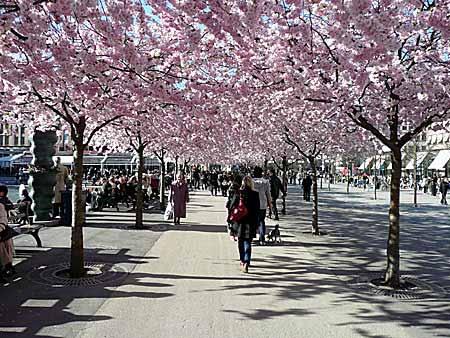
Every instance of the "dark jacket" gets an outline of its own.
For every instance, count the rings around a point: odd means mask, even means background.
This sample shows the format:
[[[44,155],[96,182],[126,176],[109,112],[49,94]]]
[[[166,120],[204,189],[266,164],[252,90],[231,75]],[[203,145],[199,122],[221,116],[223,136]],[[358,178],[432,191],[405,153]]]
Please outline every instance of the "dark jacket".
[[[312,185],[312,180],[310,176],[308,175],[307,177],[303,179],[302,183],[303,189],[308,190],[310,190]]]
[[[449,187],[449,183],[445,181],[442,181],[440,185],[440,192],[443,194],[447,194],[448,189]]]
[[[232,199],[230,204],[232,209],[238,206],[241,197],[242,195],[244,203],[248,210],[248,214],[238,223],[237,236],[241,238],[255,238],[259,222],[258,218],[260,206],[259,199],[259,193],[248,188],[244,189],[245,190],[240,190],[239,194],[235,194]]]
[[[283,185],[281,181],[276,175],[272,175],[271,177],[270,175],[270,190],[272,199],[278,199],[280,191],[284,194],[284,189]]]

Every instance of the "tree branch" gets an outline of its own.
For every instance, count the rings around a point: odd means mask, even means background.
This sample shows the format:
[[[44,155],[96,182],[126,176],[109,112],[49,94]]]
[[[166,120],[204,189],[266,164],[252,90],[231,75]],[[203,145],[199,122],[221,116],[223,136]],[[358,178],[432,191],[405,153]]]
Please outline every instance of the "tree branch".
[[[85,144],[86,147],[90,142],[95,134],[100,130],[109,124],[123,117],[121,116],[123,115],[118,115],[105,121],[93,129],[89,135],[86,143]]]

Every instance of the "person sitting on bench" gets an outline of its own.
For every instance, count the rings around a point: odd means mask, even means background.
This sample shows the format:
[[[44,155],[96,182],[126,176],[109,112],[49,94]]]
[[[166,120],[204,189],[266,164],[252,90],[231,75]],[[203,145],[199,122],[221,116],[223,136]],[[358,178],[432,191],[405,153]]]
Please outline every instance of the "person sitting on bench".
[[[17,201],[18,207],[18,211],[20,219],[19,220],[19,224],[25,224],[29,223],[29,216],[30,216],[34,215],[31,209],[32,200],[30,196],[29,195],[28,190],[24,189],[22,192],[22,198]]]
[[[12,237],[4,241],[0,241],[0,263],[3,268],[4,269],[0,269],[0,283],[3,277],[11,277],[15,272],[13,265],[13,254],[14,250]],[[4,185],[0,185],[0,231],[4,231],[8,223],[8,211],[13,209],[13,203],[9,200],[7,196],[8,192],[8,188]]]

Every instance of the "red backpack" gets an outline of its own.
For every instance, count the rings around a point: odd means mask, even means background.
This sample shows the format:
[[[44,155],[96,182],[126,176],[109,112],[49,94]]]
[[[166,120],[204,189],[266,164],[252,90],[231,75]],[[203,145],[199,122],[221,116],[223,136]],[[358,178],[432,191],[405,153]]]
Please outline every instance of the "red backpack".
[[[244,200],[242,194],[241,196],[238,205],[232,209],[229,219],[233,222],[237,222],[241,221],[244,217],[248,215],[248,210],[244,203]]]

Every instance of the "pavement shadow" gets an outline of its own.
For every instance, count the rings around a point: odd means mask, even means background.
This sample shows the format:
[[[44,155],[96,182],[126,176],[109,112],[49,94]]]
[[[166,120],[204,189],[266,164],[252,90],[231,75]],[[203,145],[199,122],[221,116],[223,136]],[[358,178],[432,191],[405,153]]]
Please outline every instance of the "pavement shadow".
[[[25,248],[17,250],[17,256],[33,256],[33,259],[25,259],[16,266],[18,273],[13,281],[0,287],[0,296],[2,303],[0,310],[0,327],[1,337],[15,337],[19,338],[42,337],[74,337],[78,332],[88,322],[103,321],[113,319],[109,316],[93,315],[106,300],[110,299],[135,297],[153,299],[170,297],[174,294],[163,290],[173,285],[168,283],[159,283],[152,280],[150,275],[143,273],[126,272],[132,270],[138,264],[144,264],[158,257],[143,257],[130,255],[128,249],[111,250],[99,249],[85,249],[86,262],[102,262],[129,268],[117,270],[114,279],[103,284],[92,285],[56,287],[41,279],[39,274],[34,273],[34,268],[41,266],[51,266],[69,258],[70,248],[51,248],[45,251]],[[123,291],[115,288],[124,285],[134,285],[133,291]],[[161,292],[154,292],[155,288],[161,288]],[[148,291],[149,286],[154,291]]]
[[[321,229],[327,231],[329,236],[313,236],[304,234],[311,228],[311,203],[302,201],[300,189],[291,188],[288,198],[288,215],[284,216],[280,222],[280,230],[295,234],[297,240],[287,242],[285,254],[291,256],[304,247],[313,258],[311,263],[316,267],[323,267],[322,272],[339,279],[348,292],[342,292],[333,304],[338,305],[353,303],[361,304],[361,308],[350,313],[356,321],[339,324],[357,326],[362,324],[377,323],[394,320],[404,327],[417,327],[439,337],[450,337],[450,323],[447,315],[450,310],[450,242],[450,227],[448,223],[449,210],[441,206],[422,202],[420,208],[415,208],[409,204],[401,204],[401,270],[403,275],[411,276],[447,292],[446,296],[436,294],[436,298],[400,304],[398,300],[374,296],[363,292],[349,292],[345,282],[352,278],[382,272],[385,266],[386,255],[385,251],[388,231],[388,203],[384,200],[368,201],[367,193],[356,192],[348,194],[333,188],[331,192],[324,190],[319,191],[319,220]],[[356,333],[364,337],[378,337],[378,335],[367,331],[355,328]],[[331,280],[325,280],[323,284],[329,284]],[[363,306],[371,303],[372,307]],[[282,262],[283,266],[290,262]]]

